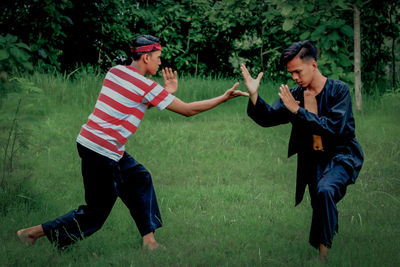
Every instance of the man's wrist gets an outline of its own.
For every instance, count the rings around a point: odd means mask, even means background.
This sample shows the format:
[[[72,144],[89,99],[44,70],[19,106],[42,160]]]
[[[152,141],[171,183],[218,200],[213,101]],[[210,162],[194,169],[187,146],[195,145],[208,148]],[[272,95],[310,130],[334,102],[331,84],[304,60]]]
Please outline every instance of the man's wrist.
[[[258,92],[254,92],[256,93],[249,93],[249,97],[257,97],[258,96]]]
[[[225,94],[223,94],[222,96],[221,94],[220,103],[220,104],[225,102],[229,100],[229,96]]]
[[[256,92],[257,93],[249,94],[249,97],[251,101],[253,104],[254,105],[256,105],[258,97],[258,93]]]
[[[175,93],[177,90],[177,88],[173,88],[169,86],[165,86],[164,89],[171,94]]]

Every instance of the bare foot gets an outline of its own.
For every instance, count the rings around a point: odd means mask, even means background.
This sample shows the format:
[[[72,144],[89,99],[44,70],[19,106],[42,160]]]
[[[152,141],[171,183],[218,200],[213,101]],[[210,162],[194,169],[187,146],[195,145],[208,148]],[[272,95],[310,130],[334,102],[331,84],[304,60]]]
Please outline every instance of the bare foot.
[[[330,249],[322,244],[320,244],[319,251],[319,263],[324,263],[328,261],[329,250]]]
[[[42,226],[40,225],[36,226],[35,226],[28,228],[19,230],[17,233],[17,235],[20,241],[25,244],[31,246],[29,245],[33,245],[38,238],[42,236],[44,236],[44,232]]]
[[[149,242],[145,244],[143,242],[143,249],[146,249],[150,251],[154,251],[160,249],[165,250],[165,246],[162,245],[156,242]]]
[[[155,240],[154,235],[153,233],[146,234],[148,235],[143,236],[143,240],[142,247],[151,251],[158,250],[156,249],[161,249],[165,250],[166,249],[165,246],[164,246],[160,244]]]

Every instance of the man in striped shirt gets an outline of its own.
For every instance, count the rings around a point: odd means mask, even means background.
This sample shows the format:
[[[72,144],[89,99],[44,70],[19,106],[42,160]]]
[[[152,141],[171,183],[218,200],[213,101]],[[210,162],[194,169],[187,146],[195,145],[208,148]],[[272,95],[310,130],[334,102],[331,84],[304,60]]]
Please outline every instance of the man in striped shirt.
[[[248,96],[248,94],[237,90],[238,82],[222,95],[215,98],[191,103],[186,103],[172,95],[178,88],[177,73],[168,68],[162,70],[165,85],[164,89],[161,85],[143,76],[147,74],[155,75],[161,63],[161,46],[158,38],[148,35],[137,36],[133,49],[133,63],[129,66],[118,65],[112,68],[107,73],[93,112],[89,117],[87,123],[83,125],[77,139],[78,151],[82,161],[82,173],[85,191],[85,197],[86,205],[82,205],[66,214],[43,224],[20,230],[16,233],[21,241],[33,244],[40,236],[45,236],[59,248],[64,248],[79,240],[89,236],[101,228],[111,211],[116,199],[120,197],[129,210],[142,236],[143,246],[151,250],[157,249],[159,245],[154,237],[154,231],[162,225],[161,218],[150,174],[146,169],[125,151],[125,143],[136,131],[147,109],[154,106],[161,110],[166,109],[187,116],[191,116],[210,109],[236,96]]]

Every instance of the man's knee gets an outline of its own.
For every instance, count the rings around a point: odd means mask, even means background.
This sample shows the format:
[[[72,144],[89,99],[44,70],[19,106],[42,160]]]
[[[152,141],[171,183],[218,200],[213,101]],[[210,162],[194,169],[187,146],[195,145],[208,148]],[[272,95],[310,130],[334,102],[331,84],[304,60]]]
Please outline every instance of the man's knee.
[[[108,217],[110,212],[113,206],[109,207],[103,206],[104,207],[96,206],[87,206],[81,205],[78,209],[74,211],[74,216],[75,220],[78,224],[81,223],[85,224],[85,226],[93,227],[97,228],[101,228],[104,223]]]
[[[322,181],[317,185],[316,194],[316,195],[318,199],[332,200],[335,202],[337,202],[342,199],[346,192],[346,185],[339,182],[335,183],[329,183]]]
[[[135,178],[134,179],[137,186],[141,186],[142,187],[147,188],[152,186],[152,178],[150,173],[146,171],[138,173],[137,173]]]
[[[336,189],[335,186],[329,184],[323,183],[319,183],[321,184],[318,184],[316,192],[317,198],[319,199],[323,198],[324,199],[330,199],[334,197]]]

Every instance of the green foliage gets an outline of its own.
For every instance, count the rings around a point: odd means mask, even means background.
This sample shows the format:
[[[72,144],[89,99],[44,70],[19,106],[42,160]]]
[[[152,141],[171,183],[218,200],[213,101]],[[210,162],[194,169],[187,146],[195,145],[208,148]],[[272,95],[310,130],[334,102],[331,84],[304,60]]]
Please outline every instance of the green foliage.
[[[25,43],[30,43],[34,62],[42,69],[55,69],[69,72],[83,65],[97,65],[104,70],[115,64],[129,64],[130,45],[137,34],[151,34],[161,38],[163,45],[163,64],[177,69],[182,73],[207,77],[235,76],[239,73],[238,68],[239,63],[246,63],[251,72],[264,71],[266,79],[283,82],[290,79],[279,62],[280,54],[291,42],[308,39],[316,43],[320,51],[319,65],[324,74],[330,77],[344,80],[351,85],[353,81],[353,7],[354,1],[348,0],[331,1],[327,0],[239,0],[179,0],[134,1],[106,0],[83,1],[77,0],[35,0],[28,3],[24,0],[3,0],[0,9],[0,30],[17,36]],[[386,79],[387,68],[396,71],[396,62],[395,44],[400,34],[399,1],[371,1],[357,1],[361,11],[362,59],[362,78],[367,87]]]
[[[35,62],[42,68],[47,69],[60,68],[61,64],[59,57],[63,52],[62,45],[68,37],[65,33],[65,27],[72,22],[63,12],[71,6],[70,0],[58,0],[54,1],[42,0],[27,1],[21,0],[12,1],[6,0],[2,2],[0,25],[0,29],[4,32],[8,32],[19,37],[25,43],[29,43]]]
[[[30,59],[30,54],[29,56],[30,49],[27,45],[21,42],[18,42],[18,37],[8,34],[6,36],[0,35],[0,95],[4,95],[6,90],[4,83],[7,83],[9,80],[9,75],[28,70],[29,71],[33,70],[32,62],[31,64]]]
[[[372,94],[376,91],[381,94],[385,92],[387,86],[379,86],[386,80],[390,80],[388,73],[392,74],[392,64],[399,64],[400,53],[398,44],[396,45],[396,39],[398,43],[400,33],[400,1],[381,1],[375,0],[370,2],[366,5],[362,5],[361,20],[364,26],[362,29],[362,78],[367,93]],[[395,71],[394,75],[399,77],[399,67],[397,66],[397,74]],[[393,81],[392,86],[394,89],[396,86],[396,81]]]
[[[33,68],[32,64],[29,60],[30,56],[29,57],[30,48],[25,44],[18,41],[18,37],[8,34],[5,36],[0,35],[0,71],[9,73],[11,72],[15,72],[19,70],[32,70]]]
[[[353,79],[352,70],[353,65],[352,56],[352,17],[352,10],[345,1],[295,1],[286,0],[288,1],[272,1],[272,6],[276,13],[280,13],[283,20],[282,24],[282,29],[289,37],[287,41],[281,45],[282,49],[294,41],[303,40],[307,39],[313,41],[319,49],[319,67],[324,75],[337,79],[341,79],[351,84]],[[339,9],[345,9],[341,12],[338,12]],[[346,12],[348,16],[343,16]]]

